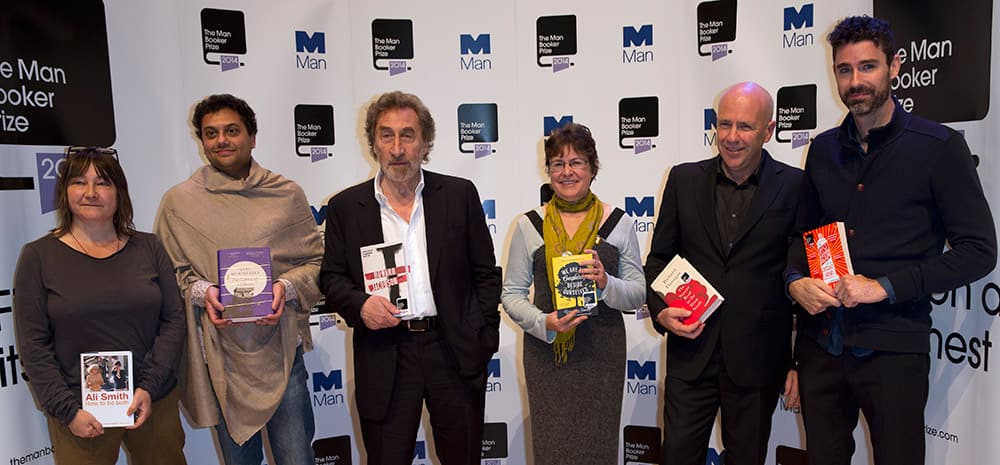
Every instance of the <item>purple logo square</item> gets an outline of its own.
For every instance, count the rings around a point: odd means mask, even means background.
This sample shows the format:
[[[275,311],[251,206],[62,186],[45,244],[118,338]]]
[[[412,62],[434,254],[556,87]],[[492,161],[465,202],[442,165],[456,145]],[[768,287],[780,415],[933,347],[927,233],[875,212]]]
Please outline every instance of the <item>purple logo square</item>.
[[[220,61],[221,71],[227,71],[240,68],[239,55],[220,55]]]
[[[552,66],[553,72],[556,72],[570,68],[570,57],[566,56],[562,57],[553,57]]]
[[[792,132],[792,144],[791,148],[795,149],[809,144],[810,140],[808,131],[802,131],[798,132]]]
[[[404,73],[408,70],[407,69],[406,62],[401,60],[394,60],[389,62],[389,75],[393,76]]]
[[[715,61],[719,59],[724,58],[728,53],[728,44],[713,44],[711,49],[712,61]]]
[[[329,157],[329,153],[326,147],[311,147],[310,150],[311,161],[316,162],[324,160]]]
[[[488,155],[492,154],[491,144],[485,143],[478,143],[474,145],[474,156],[476,159],[488,156]]]
[[[636,139],[634,142],[634,154],[638,154],[646,152],[652,149],[652,143],[651,139]]]

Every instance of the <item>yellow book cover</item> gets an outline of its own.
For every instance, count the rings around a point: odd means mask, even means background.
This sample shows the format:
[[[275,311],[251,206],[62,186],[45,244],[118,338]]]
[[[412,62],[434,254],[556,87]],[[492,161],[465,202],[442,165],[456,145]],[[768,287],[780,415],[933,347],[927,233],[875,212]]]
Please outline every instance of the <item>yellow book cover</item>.
[[[574,309],[579,310],[579,315],[591,315],[597,303],[596,285],[594,281],[583,278],[580,273],[581,266],[580,262],[593,259],[591,254],[578,254],[553,257],[552,262],[552,278],[556,294],[556,310],[560,312],[560,316],[565,313]]]

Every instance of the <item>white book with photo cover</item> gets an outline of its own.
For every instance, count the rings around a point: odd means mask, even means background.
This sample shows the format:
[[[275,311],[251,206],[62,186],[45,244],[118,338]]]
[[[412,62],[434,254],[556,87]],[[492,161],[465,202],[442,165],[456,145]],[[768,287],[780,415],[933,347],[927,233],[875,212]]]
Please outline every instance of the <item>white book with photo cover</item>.
[[[132,367],[132,353],[126,351],[80,353],[82,409],[93,415],[104,427],[121,427],[134,425],[134,416],[126,413],[134,398],[134,387]]]

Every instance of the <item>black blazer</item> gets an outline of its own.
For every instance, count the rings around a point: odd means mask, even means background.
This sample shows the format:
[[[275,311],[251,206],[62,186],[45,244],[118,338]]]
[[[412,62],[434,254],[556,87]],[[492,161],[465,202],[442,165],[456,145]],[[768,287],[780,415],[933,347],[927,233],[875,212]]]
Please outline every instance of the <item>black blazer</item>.
[[[430,278],[441,331],[456,360],[461,376],[478,385],[485,381],[486,365],[498,348],[500,316],[498,310],[501,281],[500,272],[496,266],[492,237],[486,225],[479,195],[474,185],[468,180],[434,173],[424,170],[423,204]],[[325,234],[325,253],[320,274],[320,284],[326,298],[326,309],[337,313],[352,327],[357,406],[360,416],[377,421],[386,416],[395,374],[397,343],[407,330],[400,326],[381,330],[368,330],[360,316],[361,307],[368,297],[364,290],[359,247],[384,242],[379,207],[374,195],[374,180],[369,180],[340,192],[329,201]]]
[[[719,157],[675,166],[669,174],[645,267],[647,282],[652,282],[675,254],[683,256],[724,296],[725,302],[707,321],[702,334],[693,340],[670,334],[667,338],[667,376],[693,380],[702,373],[721,337],[722,356],[729,374],[738,385],[745,387],[763,387],[782,380],[791,362],[792,303],[785,293],[782,275],[798,202],[802,171],[777,161],[763,151],[758,186],[739,234],[731,250],[725,253],[715,215],[715,194]],[[649,288],[647,301],[655,328],[661,333],[667,331],[654,318],[666,305]]]

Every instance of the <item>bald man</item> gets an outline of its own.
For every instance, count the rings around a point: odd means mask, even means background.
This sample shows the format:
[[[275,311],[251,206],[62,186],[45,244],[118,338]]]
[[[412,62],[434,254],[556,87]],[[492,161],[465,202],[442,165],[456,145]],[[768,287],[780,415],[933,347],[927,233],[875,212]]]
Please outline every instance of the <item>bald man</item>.
[[[717,112],[717,155],[707,160],[673,166],[668,178],[645,267],[647,282],[652,282],[675,254],[686,258],[726,299],[720,308],[703,323],[683,324],[690,311],[668,306],[650,288],[647,299],[653,326],[667,338],[667,368],[665,385],[663,465],[704,465],[715,416],[721,408],[724,455],[726,465],[764,464],[773,414],[779,395],[785,393],[787,405],[798,405],[797,378],[791,367],[792,304],[784,291],[783,272],[803,171],[774,160],[763,147],[774,133],[773,101],[769,93],[758,84],[747,82],[728,87],[720,97]]]

